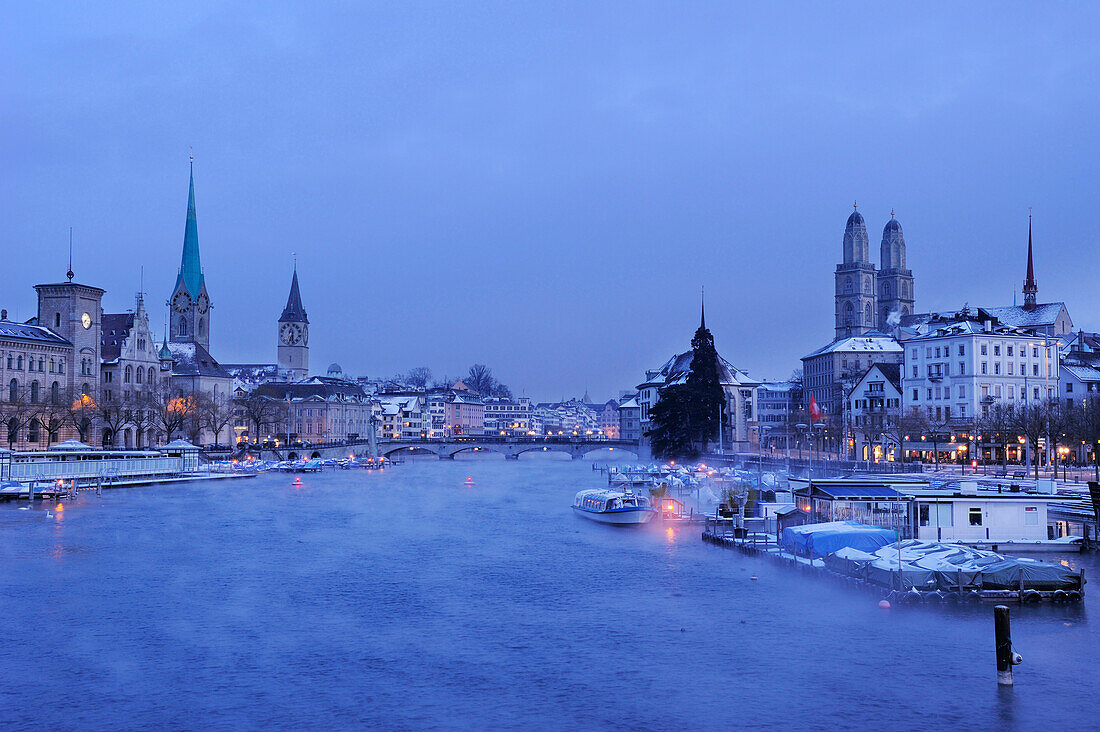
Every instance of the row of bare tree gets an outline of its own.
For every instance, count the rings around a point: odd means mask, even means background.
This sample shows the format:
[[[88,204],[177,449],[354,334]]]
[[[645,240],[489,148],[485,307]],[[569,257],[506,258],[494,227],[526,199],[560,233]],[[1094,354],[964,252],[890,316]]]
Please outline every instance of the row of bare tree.
[[[1100,400],[1071,405],[1056,399],[1043,401],[1026,403],[999,401],[990,404],[988,410],[974,422],[966,423],[943,414],[938,420],[917,406],[888,418],[882,431],[887,440],[899,446],[922,438],[932,447],[937,463],[940,447],[951,443],[951,436],[961,431],[978,435],[982,444],[1000,447],[1002,465],[1007,466],[1008,446],[1019,445],[1021,436],[1030,444],[1036,478],[1040,463],[1040,452],[1035,446],[1045,440],[1057,466],[1058,447],[1078,448],[1082,445],[1091,446],[1094,461],[1098,461],[1100,449]]]
[[[28,445],[48,447],[58,441],[62,429],[69,425],[82,442],[98,442],[96,435],[102,435],[103,446],[118,446],[120,436],[128,429],[133,430],[136,440],[143,436],[149,444],[153,435],[160,435],[169,440],[181,435],[196,442],[204,429],[214,435],[217,443],[233,419],[235,404],[227,395],[191,394],[165,387],[142,391],[93,395],[78,391],[44,394],[42,399],[33,398],[26,389],[18,389],[4,401],[0,401],[0,421],[6,428],[7,445],[11,450],[24,434]]]

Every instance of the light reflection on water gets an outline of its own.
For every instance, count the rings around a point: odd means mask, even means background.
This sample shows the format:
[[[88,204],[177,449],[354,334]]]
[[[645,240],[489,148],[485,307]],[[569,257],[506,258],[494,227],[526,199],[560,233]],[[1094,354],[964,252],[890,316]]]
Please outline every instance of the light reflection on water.
[[[398,727],[727,728],[735,725],[912,729],[1093,725],[1100,694],[1091,680],[1100,642],[1086,609],[1100,600],[1092,582],[1086,608],[1013,610],[1013,637],[1025,660],[1011,693],[998,692],[994,678],[991,612],[880,611],[870,595],[700,542],[697,529],[655,524],[634,530],[603,526],[574,517],[569,507],[577,489],[605,484],[587,463],[536,456],[523,460],[413,460],[384,473],[344,472],[302,476],[270,475],[251,480],[109,491],[67,505],[62,519],[0,505],[0,617],[4,617],[2,724],[78,729],[131,727],[312,728]],[[1064,557],[1100,578],[1094,555]]]

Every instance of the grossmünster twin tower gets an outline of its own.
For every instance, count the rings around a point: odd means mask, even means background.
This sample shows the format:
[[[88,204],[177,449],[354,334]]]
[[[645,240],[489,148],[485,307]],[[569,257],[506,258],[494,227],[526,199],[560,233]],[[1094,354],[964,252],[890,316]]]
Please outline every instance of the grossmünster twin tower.
[[[880,264],[878,268],[870,260],[867,226],[856,205],[847,221],[843,239],[843,262],[837,265],[835,275],[835,337],[839,339],[872,331],[888,332],[903,316],[912,314],[915,299],[913,274],[906,266],[905,242],[900,223],[894,217],[893,212],[883,231],[880,249]]]

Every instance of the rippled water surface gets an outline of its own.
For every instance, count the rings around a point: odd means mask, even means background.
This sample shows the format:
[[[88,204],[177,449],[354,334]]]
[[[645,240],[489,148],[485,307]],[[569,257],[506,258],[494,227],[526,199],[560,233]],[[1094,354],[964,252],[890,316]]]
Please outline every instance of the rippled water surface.
[[[1100,563],[1093,554],[1067,558],[1092,576],[1084,609],[1013,610],[1013,638],[1025,661],[1008,693],[995,685],[992,611],[879,610],[874,597],[700,542],[698,529],[615,529],[572,516],[569,506],[576,490],[605,484],[588,462],[535,458],[528,460],[411,461],[379,475],[346,471],[304,476],[301,488],[288,476],[115,490],[68,504],[60,518],[0,505],[0,615],[2,619],[0,724],[7,728],[301,729],[467,727],[726,729],[733,727],[933,729],[1094,728],[1100,724],[1100,631],[1087,612],[1100,610]]]

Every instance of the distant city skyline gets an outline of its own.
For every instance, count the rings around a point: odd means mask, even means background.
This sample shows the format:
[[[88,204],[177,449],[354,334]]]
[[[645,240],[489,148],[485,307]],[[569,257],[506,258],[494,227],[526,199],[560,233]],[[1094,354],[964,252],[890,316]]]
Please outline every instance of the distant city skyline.
[[[833,274],[852,200],[858,200],[874,250],[892,208],[904,228],[918,311],[1023,303],[1028,208],[1032,206],[1039,301],[1065,300],[1084,330],[1100,328],[1090,215],[1097,190],[1094,83],[1100,54],[1080,31],[1099,15],[1096,9],[946,6],[907,15],[872,7],[762,9],[631,5],[630,15],[608,8],[524,8],[508,5],[302,10],[201,4],[185,10],[122,6],[84,14],[13,9],[0,54],[11,73],[0,89],[10,125],[0,144],[7,168],[0,190],[9,212],[0,228],[7,260],[0,274],[4,308],[21,321],[35,315],[34,284],[64,280],[72,225],[76,281],[105,288],[104,309],[116,313],[132,307],[142,266],[152,324],[160,337],[184,237],[189,149],[194,147],[197,212],[205,275],[216,313],[210,343],[222,361],[272,361],[295,251],[303,301],[309,312],[313,372],[336,360],[349,373],[384,377],[419,365],[458,378],[474,363],[486,363],[513,391],[543,401],[591,393],[599,402],[639,383],[645,372],[687,348],[698,317],[698,286],[706,285],[708,322],[722,355],[757,379],[785,379],[805,355],[833,338]]]

